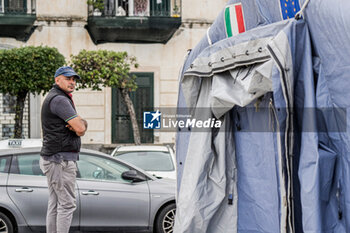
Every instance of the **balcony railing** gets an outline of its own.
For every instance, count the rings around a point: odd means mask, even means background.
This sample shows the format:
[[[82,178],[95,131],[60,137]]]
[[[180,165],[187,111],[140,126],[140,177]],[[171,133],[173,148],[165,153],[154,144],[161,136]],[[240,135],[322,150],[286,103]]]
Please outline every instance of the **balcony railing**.
[[[88,0],[89,5],[88,10],[89,15],[88,19],[88,23],[86,27],[92,39],[95,44],[110,42],[146,43],[166,43],[180,26],[181,24],[181,0]]]
[[[36,19],[36,0],[0,0],[0,37],[11,37],[21,41],[27,41],[35,29],[34,23]]]
[[[36,0],[0,0],[0,14],[9,14],[13,15],[24,14],[34,14],[35,16],[36,10]]]
[[[117,17],[177,17],[181,17],[181,0],[91,0],[90,2],[92,3],[89,7],[89,16],[94,16]],[[101,1],[102,5],[98,6],[94,3],[97,1]]]

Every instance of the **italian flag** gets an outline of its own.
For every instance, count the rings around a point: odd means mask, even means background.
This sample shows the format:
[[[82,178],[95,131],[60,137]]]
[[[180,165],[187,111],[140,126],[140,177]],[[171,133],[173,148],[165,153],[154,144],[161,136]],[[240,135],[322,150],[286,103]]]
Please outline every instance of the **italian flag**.
[[[225,9],[225,25],[226,29],[227,37],[231,37],[243,32],[245,32],[245,25],[243,12],[242,5],[241,3],[236,3],[238,4],[228,5]]]

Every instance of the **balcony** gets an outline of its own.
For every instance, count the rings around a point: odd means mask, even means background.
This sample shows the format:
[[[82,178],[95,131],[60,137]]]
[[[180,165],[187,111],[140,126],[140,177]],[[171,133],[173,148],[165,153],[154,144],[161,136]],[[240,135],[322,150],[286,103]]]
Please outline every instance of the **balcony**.
[[[34,22],[36,19],[36,10],[35,8],[36,4],[36,0],[0,0],[0,37],[11,37],[21,41],[27,41],[32,33],[33,33],[35,29]]]
[[[95,44],[110,42],[146,43],[166,43],[180,26],[181,24],[181,0],[90,0],[88,22],[86,27],[92,39]]]

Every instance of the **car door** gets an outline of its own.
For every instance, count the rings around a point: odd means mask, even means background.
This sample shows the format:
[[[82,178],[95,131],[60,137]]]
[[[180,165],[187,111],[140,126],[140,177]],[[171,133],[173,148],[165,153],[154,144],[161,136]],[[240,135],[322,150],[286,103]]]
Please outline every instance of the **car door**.
[[[111,158],[96,155],[80,153],[80,158],[77,162],[80,177],[77,180],[81,205],[81,230],[112,230],[114,231],[121,230],[134,232],[138,230],[147,229],[149,225],[149,209],[150,203],[149,190],[147,181],[139,182],[134,183],[130,181],[124,180],[121,176],[124,171],[130,170],[129,167]]]
[[[11,199],[16,205],[28,224],[34,232],[38,232],[45,231],[48,196],[48,192],[46,176],[40,171],[39,162],[40,157],[39,152],[34,153],[18,154],[13,156],[8,181],[7,191]],[[79,225],[79,208],[74,213],[71,228],[77,228]],[[79,203],[78,198],[76,203]]]
[[[9,167],[11,160],[11,156],[0,156],[0,202],[5,200],[7,199],[6,195],[7,196],[6,190],[7,180],[8,175]]]

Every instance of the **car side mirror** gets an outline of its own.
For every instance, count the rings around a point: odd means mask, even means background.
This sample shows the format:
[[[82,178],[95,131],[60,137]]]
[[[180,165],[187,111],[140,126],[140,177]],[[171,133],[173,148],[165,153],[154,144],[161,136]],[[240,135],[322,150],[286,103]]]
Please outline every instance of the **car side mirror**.
[[[126,180],[132,180],[133,182],[137,182],[146,181],[146,178],[138,173],[136,170],[128,170],[130,171],[126,171],[122,173],[122,178]]]

